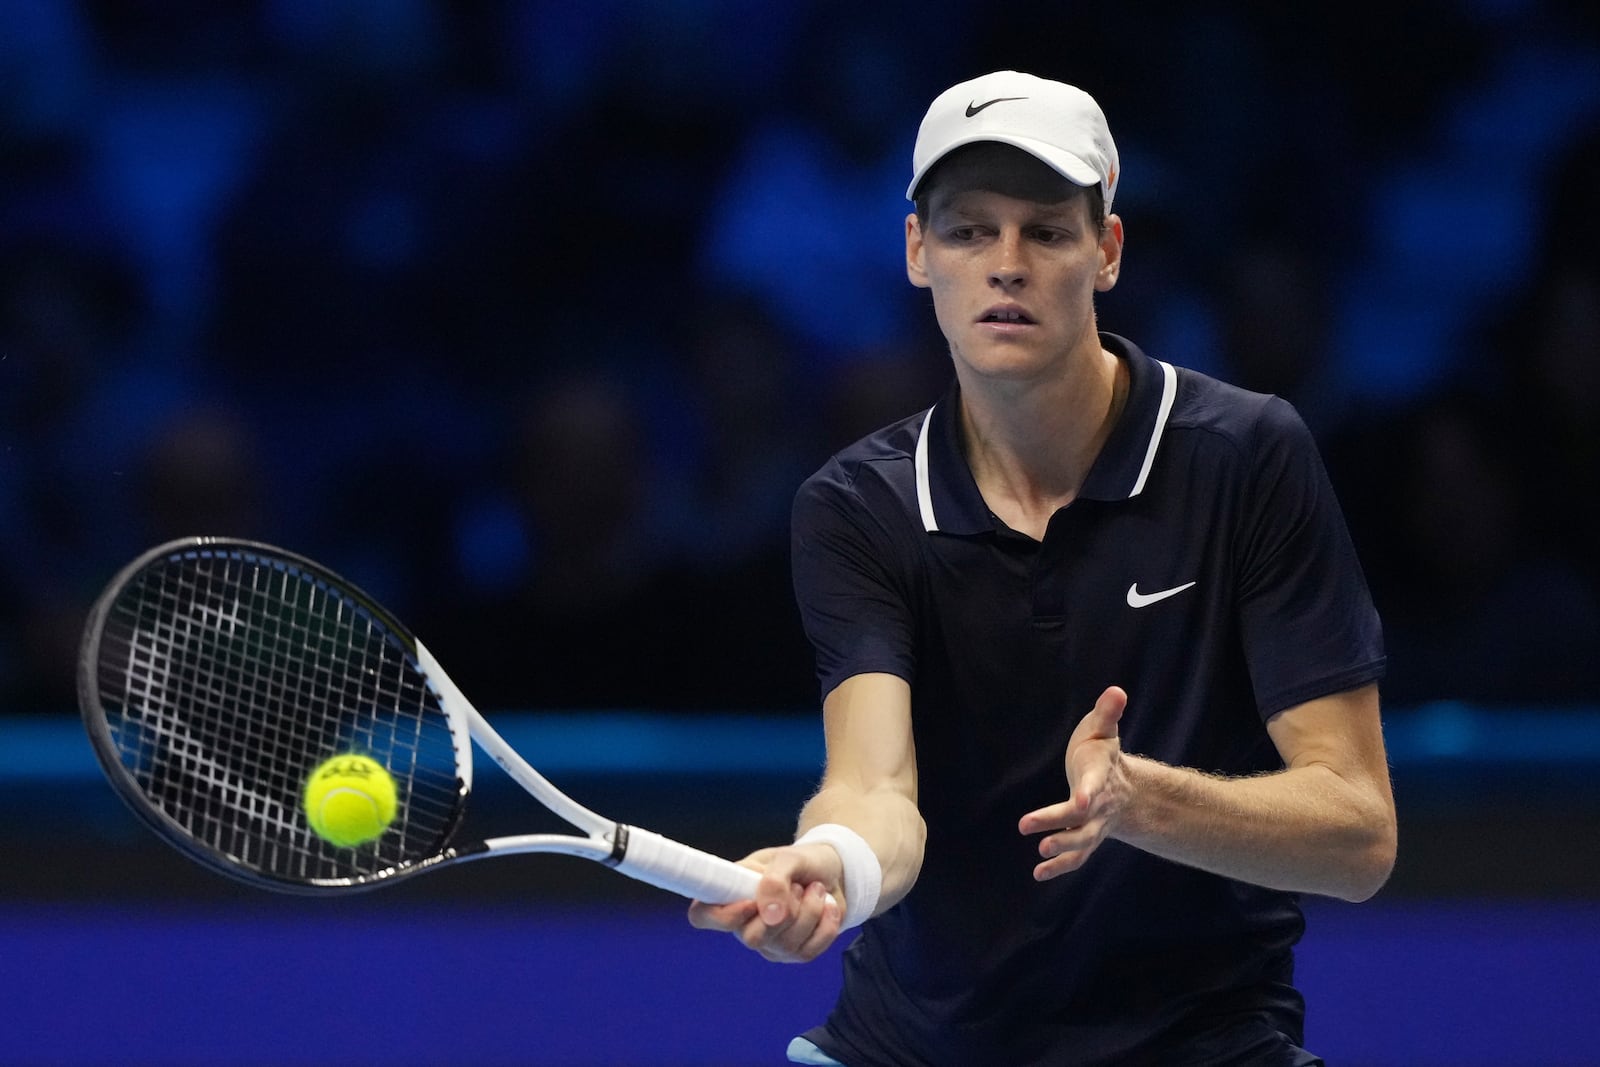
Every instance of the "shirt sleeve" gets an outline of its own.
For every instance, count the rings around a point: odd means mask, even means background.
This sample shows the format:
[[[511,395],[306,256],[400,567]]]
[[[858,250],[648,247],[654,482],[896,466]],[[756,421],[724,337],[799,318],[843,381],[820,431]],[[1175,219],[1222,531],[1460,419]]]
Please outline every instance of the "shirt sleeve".
[[[915,671],[912,616],[908,591],[894,565],[904,548],[896,548],[888,523],[891,517],[877,513],[842,465],[834,461],[803,484],[795,499],[791,526],[793,582],[802,623],[815,652],[817,673],[823,698],[848,677],[864,673],[889,673],[913,682]]]
[[[1252,439],[1237,563],[1241,632],[1258,708],[1263,719],[1305,701],[1353,688],[1381,678],[1386,667],[1381,625],[1348,528],[1311,433],[1290,404],[1275,397],[1265,404]]]

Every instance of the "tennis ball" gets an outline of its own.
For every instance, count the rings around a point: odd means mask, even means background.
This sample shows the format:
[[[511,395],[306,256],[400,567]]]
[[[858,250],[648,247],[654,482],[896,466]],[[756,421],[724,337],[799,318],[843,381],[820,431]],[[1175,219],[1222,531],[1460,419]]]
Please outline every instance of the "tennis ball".
[[[310,827],[319,837],[336,846],[353,847],[373,840],[380,836],[394,818],[398,806],[395,780],[381,764],[369,757],[355,754],[343,754],[325,761],[311,772],[304,789],[304,806]]]

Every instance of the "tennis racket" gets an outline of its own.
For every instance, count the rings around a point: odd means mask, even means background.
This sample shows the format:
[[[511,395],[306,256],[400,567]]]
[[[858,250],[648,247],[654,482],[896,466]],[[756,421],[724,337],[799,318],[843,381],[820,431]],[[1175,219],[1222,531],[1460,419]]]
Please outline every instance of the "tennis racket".
[[[503,740],[405,627],[370,597],[319,564],[281,549],[249,541],[202,537],[153,547],[118,573],[93,606],[85,627],[78,671],[79,704],[98,760],[120,797],[160,836],[203,865],[257,886],[286,892],[331,893],[379,886],[453,862],[514,853],[549,852],[595,860],[639,881],[711,903],[753,898],[759,874],[658,834],[603,818],[562,793]],[[325,759],[352,751],[376,759],[395,777],[398,797],[395,818],[377,839],[357,847],[336,847],[313,833],[300,800],[305,778]],[[473,742],[546,807],[582,833],[498,837],[472,844],[453,844],[473,784]]]

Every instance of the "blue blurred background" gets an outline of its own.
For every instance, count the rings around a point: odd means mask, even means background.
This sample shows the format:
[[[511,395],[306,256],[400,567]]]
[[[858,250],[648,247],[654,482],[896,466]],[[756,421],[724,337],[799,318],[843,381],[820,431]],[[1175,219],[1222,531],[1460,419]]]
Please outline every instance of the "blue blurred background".
[[[911,142],[926,102],[954,81],[1004,66],[1080,83],[1104,103],[1122,154],[1126,268],[1100,319],[1158,356],[1292,399],[1319,437],[1383,613],[1392,657],[1385,702],[1402,822],[1402,861],[1386,894],[1360,909],[1315,902],[1302,960],[1313,1046],[1345,1067],[1590,1064],[1600,1003],[1600,421],[1600,17],[1593,5],[1507,0],[1201,5],[978,4],[975,0],[601,0],[555,2],[10,0],[0,5],[0,833],[0,1064],[741,1064],[779,1062],[785,1038],[826,1010],[837,965],[778,969],[683,927],[679,903],[559,859],[486,863],[352,902],[276,901],[219,883],[147,838],[101,784],[74,717],[74,649],[87,605],[116,567],[156,540],[208,531],[256,537],[312,554],[365,586],[422,634],[466,690],[584,801],[734,855],[786,833],[820,766],[815,683],[788,589],[786,521],[793,489],[835,449],[936,399],[948,370],[926,298],[904,282],[900,237]],[[529,828],[512,793],[487,787],[480,833]]]

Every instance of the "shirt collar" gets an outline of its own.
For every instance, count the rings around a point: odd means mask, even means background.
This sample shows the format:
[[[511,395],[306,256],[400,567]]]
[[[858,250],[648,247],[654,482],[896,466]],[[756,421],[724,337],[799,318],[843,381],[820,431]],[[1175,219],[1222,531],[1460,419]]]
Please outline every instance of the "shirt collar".
[[[1094,463],[1079,496],[1104,501],[1126,500],[1142,493],[1158,451],[1176,394],[1176,371],[1172,365],[1148,357],[1135,344],[1114,334],[1101,334],[1102,344],[1129,367],[1129,392],[1124,410]],[[959,385],[954,380],[945,396],[927,413],[920,428],[915,456],[917,503],[926,531],[970,535],[994,530],[996,524],[977,487],[962,448],[958,421]]]

